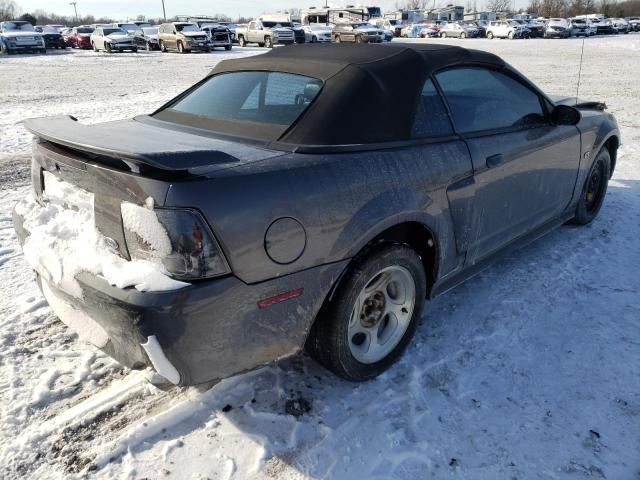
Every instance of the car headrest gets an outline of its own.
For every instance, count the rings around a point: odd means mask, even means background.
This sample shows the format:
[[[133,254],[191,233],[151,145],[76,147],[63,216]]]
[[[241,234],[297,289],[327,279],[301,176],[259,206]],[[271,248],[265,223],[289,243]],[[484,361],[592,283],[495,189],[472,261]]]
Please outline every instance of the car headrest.
[[[304,91],[304,95],[306,99],[310,101],[314,99],[320,90],[322,85],[316,82],[311,82],[306,85]]]

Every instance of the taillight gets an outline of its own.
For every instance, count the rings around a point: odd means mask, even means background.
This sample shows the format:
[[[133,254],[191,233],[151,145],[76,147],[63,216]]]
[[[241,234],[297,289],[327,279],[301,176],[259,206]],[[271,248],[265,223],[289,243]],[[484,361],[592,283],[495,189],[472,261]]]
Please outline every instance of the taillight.
[[[185,281],[220,276],[230,273],[230,269],[221,249],[213,234],[199,212],[191,209],[170,209],[145,207],[124,202],[121,206],[124,231],[127,248],[132,259],[136,259],[161,262],[172,277]]]

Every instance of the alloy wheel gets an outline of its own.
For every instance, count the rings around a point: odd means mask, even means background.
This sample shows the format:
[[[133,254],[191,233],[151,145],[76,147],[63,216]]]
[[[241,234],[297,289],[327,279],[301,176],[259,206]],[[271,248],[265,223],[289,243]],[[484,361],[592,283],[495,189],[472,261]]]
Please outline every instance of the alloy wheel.
[[[587,182],[587,188],[584,200],[586,205],[586,209],[588,213],[592,213],[597,208],[600,203],[606,181],[604,177],[604,167],[602,161],[598,159],[598,162],[592,170],[589,178]]]
[[[364,364],[376,363],[386,357],[400,342],[410,323],[416,301],[416,288],[414,279],[407,269],[397,264],[380,270],[364,287],[356,299],[349,322],[348,331],[348,342],[351,353],[355,359]]]

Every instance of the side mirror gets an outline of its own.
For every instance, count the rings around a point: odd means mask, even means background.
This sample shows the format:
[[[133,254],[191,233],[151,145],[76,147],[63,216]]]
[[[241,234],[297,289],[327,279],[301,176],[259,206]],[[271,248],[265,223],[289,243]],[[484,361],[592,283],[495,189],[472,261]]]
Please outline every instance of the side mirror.
[[[553,123],[557,125],[577,125],[581,119],[581,114],[578,109],[567,105],[556,105],[551,114],[551,118]]]

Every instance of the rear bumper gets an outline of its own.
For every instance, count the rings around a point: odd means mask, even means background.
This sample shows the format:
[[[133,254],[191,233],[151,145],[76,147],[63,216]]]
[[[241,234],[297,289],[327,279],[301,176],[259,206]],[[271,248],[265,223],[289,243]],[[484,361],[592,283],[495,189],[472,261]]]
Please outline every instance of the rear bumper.
[[[220,379],[267,364],[298,352],[303,346],[312,323],[329,291],[346,266],[348,261],[344,260],[249,286],[233,276],[194,283],[188,288],[168,292],[140,292],[133,288],[120,289],[109,284],[103,278],[87,273],[81,273],[76,278],[82,290],[82,298],[73,297],[42,277],[38,277],[38,282],[54,311],[66,323],[64,310],[73,309],[83,321],[96,322],[106,334],[106,341],[97,346],[120,363],[134,369],[153,367],[156,363],[148,354],[150,342],[157,341],[164,357],[177,372],[176,384],[191,385]],[[281,293],[302,289],[300,296],[259,308],[258,301]],[[14,226],[22,245],[30,233],[23,228],[23,218],[13,211]]]

